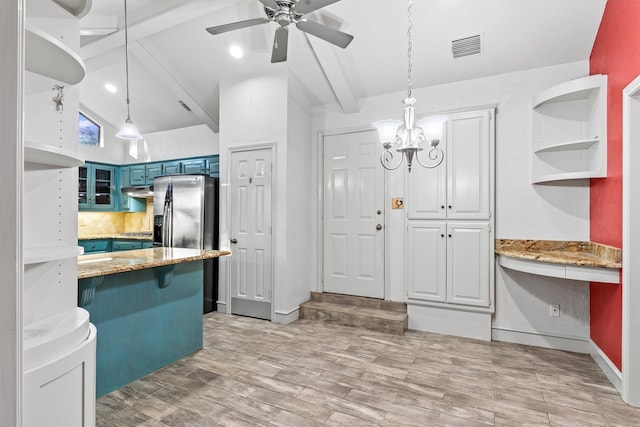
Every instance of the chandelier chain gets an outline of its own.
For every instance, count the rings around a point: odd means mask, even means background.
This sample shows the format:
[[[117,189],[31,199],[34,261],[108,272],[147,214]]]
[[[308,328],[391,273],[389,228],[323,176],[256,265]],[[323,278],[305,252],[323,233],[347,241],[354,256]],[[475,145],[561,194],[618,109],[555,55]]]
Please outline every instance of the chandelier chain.
[[[407,32],[408,44],[407,58],[408,62],[408,74],[407,78],[408,82],[408,98],[411,98],[412,92],[412,36],[411,38],[412,32],[412,25],[413,27],[411,16],[412,4],[412,0],[408,0],[408,7],[407,11],[408,19],[408,28]]]

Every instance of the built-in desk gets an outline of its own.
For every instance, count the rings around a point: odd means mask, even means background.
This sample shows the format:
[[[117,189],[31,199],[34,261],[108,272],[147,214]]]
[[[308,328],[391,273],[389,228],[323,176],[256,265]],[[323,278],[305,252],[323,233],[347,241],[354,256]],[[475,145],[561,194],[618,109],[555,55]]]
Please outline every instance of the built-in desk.
[[[574,280],[620,284],[621,250],[613,247],[591,242],[543,240],[524,240],[496,239],[495,251],[498,256],[498,262],[503,267],[528,273]]]

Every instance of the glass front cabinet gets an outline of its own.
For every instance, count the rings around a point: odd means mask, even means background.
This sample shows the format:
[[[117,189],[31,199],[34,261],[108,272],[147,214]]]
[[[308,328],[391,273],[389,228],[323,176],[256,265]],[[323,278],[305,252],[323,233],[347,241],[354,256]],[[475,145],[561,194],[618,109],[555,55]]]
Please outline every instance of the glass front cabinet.
[[[103,210],[114,210],[116,201],[115,168],[116,167],[96,164],[87,164],[84,166],[79,167],[78,209]]]

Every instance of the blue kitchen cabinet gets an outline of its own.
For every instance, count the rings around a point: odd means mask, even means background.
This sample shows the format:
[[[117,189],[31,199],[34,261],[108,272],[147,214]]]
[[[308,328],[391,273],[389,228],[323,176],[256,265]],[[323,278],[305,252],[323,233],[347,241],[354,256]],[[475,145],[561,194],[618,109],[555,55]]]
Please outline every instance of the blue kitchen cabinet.
[[[152,164],[148,164],[145,166],[146,172],[146,179],[145,184],[148,185],[153,185],[153,181],[155,177],[162,175],[163,175],[163,171],[162,164],[160,163],[150,163]]]
[[[131,186],[138,186],[145,185],[146,181],[146,167],[143,163],[142,165],[134,165],[130,166],[130,178],[129,176]]]
[[[80,210],[107,211],[112,211],[115,209],[117,196],[116,189],[116,167],[112,166],[87,163],[79,168],[78,195],[78,206]]]
[[[165,175],[174,175],[181,174],[182,172],[182,162],[178,161],[174,161],[170,162],[164,162],[162,165],[162,174]]]
[[[117,239],[112,242],[112,252],[121,251],[139,249],[143,249],[143,241],[139,240],[123,240]]]
[[[90,254],[111,252],[111,239],[92,239],[90,240],[81,240],[77,243],[84,248],[84,254]]]
[[[207,172],[207,163],[206,159],[190,159],[182,162],[182,169],[184,174],[202,174]]]
[[[207,158],[207,164],[208,174],[213,177],[219,177],[219,157],[220,156],[217,155]]]
[[[143,199],[131,197],[121,191],[122,188],[131,186],[131,167],[127,166],[122,166],[118,168],[119,170],[119,183],[118,185],[119,211],[126,212],[146,212],[146,199]]]

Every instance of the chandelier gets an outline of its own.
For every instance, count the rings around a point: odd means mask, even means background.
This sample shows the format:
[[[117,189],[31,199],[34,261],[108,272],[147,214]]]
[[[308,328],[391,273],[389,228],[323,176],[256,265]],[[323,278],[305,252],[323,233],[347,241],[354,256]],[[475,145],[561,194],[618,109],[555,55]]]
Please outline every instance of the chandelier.
[[[380,140],[384,148],[380,158],[382,166],[388,170],[396,170],[406,157],[408,171],[411,172],[414,159],[422,166],[426,168],[433,168],[439,166],[444,158],[444,153],[438,146],[441,138],[444,124],[447,120],[447,116],[439,115],[431,116],[415,121],[415,110],[413,106],[416,101],[412,96],[412,42],[411,38],[412,26],[411,14],[412,0],[408,0],[408,49],[407,53],[408,63],[408,89],[407,96],[404,100],[403,121],[393,119],[377,121],[371,124],[377,129]],[[425,150],[425,143],[428,143],[426,159],[421,159],[418,153]],[[394,162],[394,154],[391,150],[393,146],[400,155],[399,160]]]

